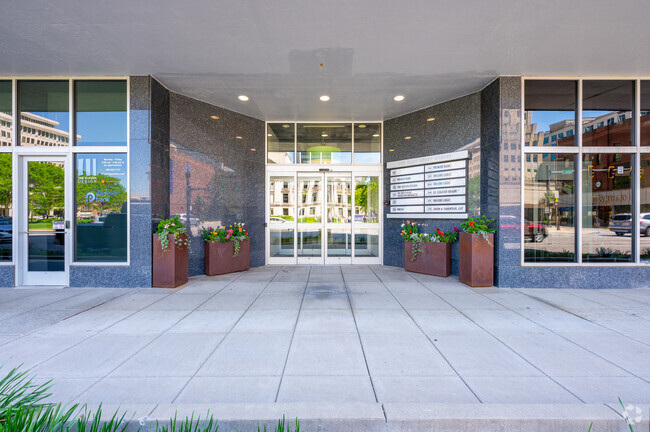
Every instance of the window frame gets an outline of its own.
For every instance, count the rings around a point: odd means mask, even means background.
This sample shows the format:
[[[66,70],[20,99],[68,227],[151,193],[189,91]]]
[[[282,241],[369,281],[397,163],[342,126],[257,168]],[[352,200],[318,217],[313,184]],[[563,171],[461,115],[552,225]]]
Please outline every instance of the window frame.
[[[573,146],[556,146],[546,147],[526,146],[525,135],[525,122],[520,122],[520,139],[523,155],[534,154],[547,154],[570,153],[574,154],[576,167],[574,181],[576,193],[575,212],[574,218],[577,222],[575,228],[575,249],[576,261],[568,263],[564,262],[525,262],[525,236],[523,223],[520,227],[520,266],[525,267],[648,267],[650,264],[640,262],[640,232],[639,228],[641,184],[640,177],[640,163],[642,155],[650,153],[650,146],[644,147],[640,146],[641,90],[641,82],[650,80],[650,77],[603,77],[599,76],[587,77],[571,77],[521,76],[521,111],[526,112],[525,99],[525,87],[526,81],[544,80],[548,81],[559,80],[571,80],[576,81],[576,101],[575,106],[576,112],[574,130],[575,142]],[[582,186],[582,167],[584,154],[596,154],[610,154],[623,153],[631,154],[634,160],[633,167],[633,175],[634,181],[631,185],[632,206],[633,210],[631,253],[632,257],[632,262],[583,262],[582,227],[583,199]],[[633,84],[632,129],[632,144],[628,146],[600,146],[584,147],[582,138],[584,131],[582,126],[583,110],[583,82],[592,80],[607,81],[630,80]],[[520,177],[520,220],[524,220],[525,184],[525,177],[523,173]],[[526,157],[522,157],[522,168],[525,168]]]
[[[76,176],[74,170],[74,162],[76,154],[91,153],[115,153],[126,154],[127,166],[126,174],[127,206],[128,211],[127,222],[127,256],[126,261],[117,262],[95,261],[86,261],[80,262],[75,260],[76,230],[74,224],[74,214],[76,210],[76,189],[72,193],[72,202],[66,202],[66,206],[70,206],[73,217],[71,218],[70,241],[66,242],[65,251],[69,267],[95,267],[100,266],[104,267],[115,266],[127,267],[131,265],[131,197],[130,188],[131,172],[130,149],[130,126],[131,112],[130,75],[113,76],[0,76],[0,81],[12,81],[12,137],[10,146],[0,147],[0,153],[12,153],[12,205],[18,204],[20,183],[17,173],[19,159],[24,156],[65,156],[67,169],[65,176],[66,183],[75,186]],[[104,81],[124,80],[126,84],[126,146],[76,146],[75,106],[75,83],[79,81]],[[19,82],[32,81],[44,81],[55,80],[68,81],[68,106],[69,126],[71,137],[69,145],[56,147],[42,146],[20,146],[21,138],[18,128],[18,121],[20,117],[18,93],[19,89]],[[9,265],[15,266],[19,263],[15,248],[19,241],[17,230],[13,230],[12,245],[12,261],[0,262],[0,266]]]

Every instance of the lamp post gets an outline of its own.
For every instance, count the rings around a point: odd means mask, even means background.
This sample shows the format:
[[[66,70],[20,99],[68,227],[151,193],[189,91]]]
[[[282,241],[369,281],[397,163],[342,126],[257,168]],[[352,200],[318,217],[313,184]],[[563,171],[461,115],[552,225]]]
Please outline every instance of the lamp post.
[[[190,163],[186,163],[185,167],[186,187],[186,222],[188,227],[190,227],[190,217],[191,197],[190,177],[191,175],[191,167]]]

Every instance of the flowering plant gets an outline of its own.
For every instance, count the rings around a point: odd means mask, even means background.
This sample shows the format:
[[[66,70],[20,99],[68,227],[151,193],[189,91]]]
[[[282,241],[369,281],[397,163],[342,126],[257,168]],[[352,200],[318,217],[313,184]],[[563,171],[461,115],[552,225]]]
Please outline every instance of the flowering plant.
[[[436,236],[425,233],[420,233],[419,230],[420,225],[417,224],[417,222],[411,222],[407,220],[406,223],[401,225],[402,229],[401,234],[402,238],[406,241],[412,241],[412,256],[411,261],[415,260],[418,254],[424,252],[422,247],[424,242],[438,241]]]
[[[433,236],[437,239],[433,241],[449,243],[455,242],[458,238],[459,229],[455,226],[454,229],[446,232],[441,231],[440,229],[436,228],[436,232]]]
[[[211,227],[203,228],[202,237],[203,241],[208,242],[216,241],[221,242],[234,241],[234,257],[238,256],[240,248],[240,242],[249,239],[246,225],[242,223],[236,222],[226,227],[217,227],[216,229]]]
[[[481,235],[490,244],[487,234],[495,232],[497,228],[490,228],[489,225],[494,222],[494,219],[488,219],[484,214],[479,218],[469,217],[465,222],[461,223],[461,227],[464,232],[472,234],[477,234]]]
[[[163,252],[169,248],[167,235],[172,234],[175,236],[175,244],[179,246],[189,246],[189,238],[186,236],[179,236],[178,234],[188,233],[184,224],[180,221],[179,216],[174,216],[173,218],[161,220],[157,228],[156,233],[158,236]]]

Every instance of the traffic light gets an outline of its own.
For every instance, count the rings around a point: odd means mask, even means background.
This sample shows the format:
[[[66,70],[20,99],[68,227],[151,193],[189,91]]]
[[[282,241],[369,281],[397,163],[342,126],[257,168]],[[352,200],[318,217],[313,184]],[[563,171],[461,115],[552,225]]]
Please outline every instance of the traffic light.
[[[614,166],[609,166],[608,169],[608,178],[614,178],[615,176],[616,171],[616,167]]]

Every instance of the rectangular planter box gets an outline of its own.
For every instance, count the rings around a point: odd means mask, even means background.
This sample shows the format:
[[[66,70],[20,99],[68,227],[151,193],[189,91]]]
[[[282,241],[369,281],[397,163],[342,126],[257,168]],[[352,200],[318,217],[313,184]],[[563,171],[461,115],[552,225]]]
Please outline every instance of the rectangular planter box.
[[[472,234],[461,232],[459,239],[459,280],[469,286],[474,287],[489,287],[493,285],[494,277],[494,233],[488,233],[489,244],[481,234]]]
[[[450,258],[450,243],[438,242],[427,242],[422,245],[423,252],[418,253],[415,260],[411,260],[412,255],[413,241],[405,241],[405,271],[414,272],[443,277],[449,277],[451,267]]]
[[[153,234],[153,287],[174,288],[188,282],[188,260],[189,250],[188,246],[179,246],[175,244],[175,237],[172,233],[167,236],[168,242],[168,249],[163,251],[157,234]],[[188,233],[179,234],[179,238],[187,239]]]
[[[217,241],[205,243],[205,271],[206,275],[211,276],[228,273],[248,270],[250,267],[250,249],[249,240],[240,241],[240,250],[237,256],[233,258],[234,250],[234,242],[219,242]]]

